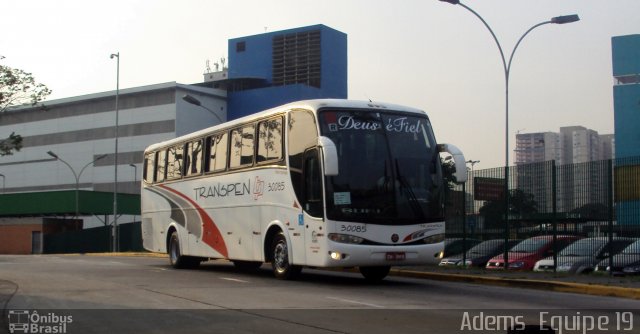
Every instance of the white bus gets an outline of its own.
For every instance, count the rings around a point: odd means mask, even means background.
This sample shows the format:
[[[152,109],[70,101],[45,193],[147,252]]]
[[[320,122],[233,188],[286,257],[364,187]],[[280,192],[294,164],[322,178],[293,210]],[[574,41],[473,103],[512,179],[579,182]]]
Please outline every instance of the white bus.
[[[448,151],[455,157],[458,181],[467,179],[464,157],[454,146],[436,144],[428,117],[423,111],[396,105],[346,100],[309,100],[289,104],[225,123],[171,140],[149,146],[145,151],[141,198],[143,246],[151,252],[168,252],[172,266],[178,268],[193,267],[208,259],[228,259],[241,268],[255,268],[270,262],[276,278],[289,279],[298,275],[303,267],[358,267],[364,278],[380,281],[387,275],[391,266],[437,264],[442,250],[445,230],[443,197],[445,188],[439,152]]]

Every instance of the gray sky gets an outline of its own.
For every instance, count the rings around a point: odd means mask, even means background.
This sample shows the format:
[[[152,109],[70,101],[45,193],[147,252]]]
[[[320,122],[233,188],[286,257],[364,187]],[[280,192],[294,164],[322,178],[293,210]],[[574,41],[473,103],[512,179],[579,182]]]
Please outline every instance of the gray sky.
[[[116,82],[116,62],[108,58],[111,53],[120,52],[120,86],[124,88],[174,81],[185,84],[201,82],[207,59],[212,64],[227,55],[227,39],[315,24],[324,24],[348,34],[349,76],[349,98],[399,103],[424,109],[429,113],[438,141],[458,145],[469,159],[481,161],[475,169],[504,166],[505,135],[504,74],[498,50],[491,36],[479,20],[464,8],[435,0],[264,0],[202,1],[134,0],[90,1],[5,0],[2,5],[0,49],[4,64],[30,72],[53,91],[50,100],[114,90]],[[518,38],[530,27],[555,16],[578,13],[582,21],[566,25],[544,25],[528,35],[518,49],[511,68],[510,85],[510,154],[512,163],[516,132],[558,131],[561,126],[582,125],[604,134],[613,132],[613,114],[611,62],[611,36],[640,33],[640,0],[465,0],[466,4],[481,14],[497,34],[507,58]]]

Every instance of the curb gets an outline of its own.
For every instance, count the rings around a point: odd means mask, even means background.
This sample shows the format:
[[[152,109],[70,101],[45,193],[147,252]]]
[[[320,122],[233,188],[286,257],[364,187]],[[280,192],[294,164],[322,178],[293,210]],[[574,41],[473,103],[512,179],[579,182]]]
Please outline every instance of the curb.
[[[526,279],[516,279],[478,276],[474,275],[454,274],[447,274],[396,269],[392,269],[390,274],[403,277],[428,279],[441,281],[483,284],[508,287],[515,287],[562,292],[575,293],[600,296],[607,296],[634,299],[640,299],[640,289],[594,284],[573,283],[553,281],[546,281]]]
[[[112,253],[73,253],[57,254],[64,256],[83,256],[106,257],[111,256],[130,257],[146,257],[167,258],[169,254],[163,253],[141,252],[114,252]]]

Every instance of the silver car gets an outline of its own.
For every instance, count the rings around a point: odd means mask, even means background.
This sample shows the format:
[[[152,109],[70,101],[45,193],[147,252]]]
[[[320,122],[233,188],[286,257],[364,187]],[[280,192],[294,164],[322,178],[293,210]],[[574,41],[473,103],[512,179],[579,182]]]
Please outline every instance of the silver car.
[[[579,240],[573,243],[557,254],[557,268],[552,257],[548,257],[537,262],[534,267],[534,271],[554,271],[554,267],[557,272],[580,273],[588,273],[593,271],[598,263],[603,259],[616,254],[634,241],[632,238],[626,238],[616,237],[611,240],[607,237],[598,237],[594,238],[588,238]]]

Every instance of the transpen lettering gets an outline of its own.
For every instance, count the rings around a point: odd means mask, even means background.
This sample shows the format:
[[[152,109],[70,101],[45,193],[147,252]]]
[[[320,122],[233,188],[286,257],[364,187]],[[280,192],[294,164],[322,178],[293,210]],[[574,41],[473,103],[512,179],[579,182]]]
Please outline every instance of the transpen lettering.
[[[245,181],[247,182],[241,183],[218,184],[214,186],[202,187],[194,188],[196,200],[209,198],[210,197],[220,197],[237,196],[241,196],[250,194],[251,183],[250,180]]]

